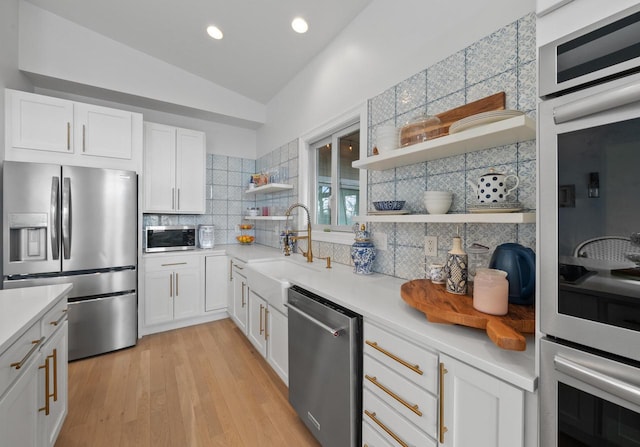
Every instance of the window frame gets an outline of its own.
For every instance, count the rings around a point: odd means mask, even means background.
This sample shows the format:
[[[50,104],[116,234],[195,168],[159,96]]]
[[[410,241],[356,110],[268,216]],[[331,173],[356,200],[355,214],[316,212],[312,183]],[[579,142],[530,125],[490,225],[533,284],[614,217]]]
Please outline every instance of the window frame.
[[[366,103],[359,105],[328,121],[324,124],[301,136],[298,141],[299,149],[299,199],[302,203],[309,204],[312,222],[313,240],[318,241],[348,244],[353,244],[353,234],[351,228],[347,226],[320,225],[316,223],[315,198],[315,168],[314,164],[315,154],[312,144],[317,142],[330,135],[359,123],[360,159],[367,156],[368,142],[368,132],[367,109]],[[359,169],[359,198],[358,223],[366,222],[367,184],[367,170]]]

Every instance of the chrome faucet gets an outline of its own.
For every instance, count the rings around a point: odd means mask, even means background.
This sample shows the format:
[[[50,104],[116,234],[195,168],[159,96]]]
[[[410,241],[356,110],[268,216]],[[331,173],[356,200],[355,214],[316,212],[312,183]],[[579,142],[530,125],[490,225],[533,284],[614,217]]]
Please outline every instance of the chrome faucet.
[[[288,219],[291,213],[294,208],[299,207],[303,208],[306,212],[307,216],[307,236],[295,236],[294,239],[296,240],[303,239],[307,239],[308,245],[308,249],[306,253],[301,250],[303,255],[307,258],[307,262],[313,262],[312,244],[312,240],[311,233],[312,233],[311,226],[310,213],[308,207],[300,203],[295,203],[286,210],[285,215]]]

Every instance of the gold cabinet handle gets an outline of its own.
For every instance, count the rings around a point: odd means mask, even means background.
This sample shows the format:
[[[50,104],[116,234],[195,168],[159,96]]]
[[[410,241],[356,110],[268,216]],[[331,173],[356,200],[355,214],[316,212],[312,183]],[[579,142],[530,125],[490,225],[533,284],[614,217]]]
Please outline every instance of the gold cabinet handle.
[[[448,372],[445,367],[444,363],[439,363],[439,390],[440,394],[439,399],[439,441],[441,444],[444,443],[444,435],[448,430],[444,423],[444,398],[445,400],[444,391],[444,375]]]
[[[39,365],[39,369],[45,369],[45,403],[44,407],[39,408],[38,411],[44,411],[47,416],[50,414],[50,407],[49,403],[50,393],[49,375],[50,371],[49,362],[49,355],[45,360],[45,364],[40,366]]]
[[[403,447],[409,447],[407,443],[406,443],[397,435],[377,418],[375,412],[369,412],[368,410],[364,410],[365,414],[374,422],[387,433],[397,442]]]
[[[269,336],[268,327],[267,317],[269,312],[266,306],[265,308],[265,318],[264,326],[265,336],[265,340],[267,340]]]
[[[86,127],[83,123],[82,130],[82,151],[85,152],[86,146]]]
[[[244,309],[245,305],[245,286],[246,286],[244,282],[242,282],[242,292],[241,301],[241,305]]]
[[[173,273],[171,273],[170,276],[170,297],[173,297]]]
[[[51,356],[50,356],[53,360],[53,392],[52,396],[54,401],[57,401],[58,395],[57,390],[58,392],[58,384],[57,369],[58,371],[57,364],[58,364],[57,359],[57,349],[53,349],[53,352]]]
[[[174,263],[165,263],[161,264],[162,267],[171,266],[181,265],[185,265],[188,263],[186,262],[176,262]]]
[[[375,376],[364,375],[366,376],[364,377],[383,391],[413,412],[418,416],[422,416],[424,414],[419,410],[419,406],[417,404],[413,405],[407,402],[392,391],[388,388],[380,383]]]
[[[180,207],[180,188],[177,188],[177,208],[179,211]]]
[[[424,374],[419,365],[413,365],[379,346],[375,341],[366,340],[366,344],[370,346],[399,363],[420,375]]]
[[[261,336],[264,332],[263,323],[263,313],[264,305],[260,304],[260,319],[259,326],[260,324],[259,333]]]
[[[70,140],[71,136],[71,123],[69,122],[67,122],[67,150],[71,150]]]
[[[171,208],[174,209],[175,209],[175,188],[172,188],[172,204]]]
[[[10,367],[14,368],[17,370],[21,369],[29,358],[38,348],[40,344],[44,341],[45,337],[43,335],[39,340],[35,340],[30,343],[32,343],[32,347],[31,348],[26,354],[19,362],[15,362],[10,364]]]
[[[179,295],[179,274],[177,273],[175,273],[175,293],[176,299]]]
[[[63,309],[62,311],[62,315],[58,318],[58,320],[50,322],[51,325],[56,326],[58,325],[65,319],[66,315],[67,309]]]
[[[233,279],[233,260],[230,260],[229,277],[229,281],[232,281]]]

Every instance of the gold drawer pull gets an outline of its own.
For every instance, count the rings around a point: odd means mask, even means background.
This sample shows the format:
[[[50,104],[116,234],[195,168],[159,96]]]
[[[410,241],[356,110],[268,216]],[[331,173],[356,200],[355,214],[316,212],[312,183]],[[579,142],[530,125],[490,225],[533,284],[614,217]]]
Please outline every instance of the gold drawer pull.
[[[39,340],[35,340],[30,343],[32,343],[32,347],[22,359],[20,362],[15,362],[10,364],[10,367],[14,368],[18,370],[24,366],[24,365],[29,358],[38,348],[40,344],[44,341],[45,337],[43,335]]]
[[[418,374],[423,376],[424,372],[420,369],[419,365],[413,365],[388,351],[378,346],[377,342],[373,342],[369,340],[366,340],[366,344],[370,346],[389,357]]]
[[[264,305],[260,304],[260,310],[259,333],[261,336],[264,332],[263,323],[263,313]]]
[[[365,378],[378,387],[383,391],[393,398],[420,417],[423,415],[421,411],[419,411],[419,407],[417,404],[413,405],[410,404],[396,394],[392,391],[380,383],[375,376],[373,377],[365,374]]]
[[[441,444],[444,443],[444,435],[448,430],[444,423],[444,402],[445,398],[444,393],[444,375],[448,372],[445,367],[444,363],[439,363],[439,370],[440,374],[439,381],[440,384],[439,389],[440,393],[439,400],[439,408],[440,412],[439,419],[439,441]]]
[[[165,263],[161,264],[162,267],[171,266],[181,265],[185,265],[189,263],[185,262],[175,262],[173,263]]]
[[[387,433],[397,442],[403,447],[410,447],[403,440],[385,425],[381,421],[377,419],[375,412],[369,412],[368,410],[364,410],[365,414],[374,422],[379,426]]]
[[[47,416],[50,414],[50,404],[49,400],[51,396],[50,391],[50,380],[49,376],[50,372],[49,359],[51,357],[46,357],[44,365],[39,366],[39,369],[45,369],[45,406],[38,409],[39,412],[44,411]]]
[[[50,322],[51,325],[56,326],[58,325],[65,319],[66,315],[67,309],[63,309],[62,311],[62,315],[58,318],[58,320]]]

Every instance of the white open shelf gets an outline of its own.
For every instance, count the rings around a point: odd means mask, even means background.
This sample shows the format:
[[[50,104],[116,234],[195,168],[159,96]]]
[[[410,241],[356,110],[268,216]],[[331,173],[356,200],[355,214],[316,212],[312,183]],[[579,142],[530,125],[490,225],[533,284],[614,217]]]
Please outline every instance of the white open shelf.
[[[256,220],[275,221],[283,221],[287,219],[287,216],[282,215],[276,215],[272,216],[245,216],[244,219],[247,220]]]
[[[517,223],[536,223],[536,212],[525,212],[523,213],[481,213],[459,214],[415,214],[393,215],[369,215],[358,218],[368,222],[410,223]]]
[[[388,152],[364,158],[353,162],[352,167],[361,169],[383,170],[462,154],[534,139],[536,135],[536,128],[535,121],[527,115],[521,115],[501,121],[476,127],[457,133],[434,139]]]
[[[270,183],[265,185],[251,189],[246,190],[244,194],[253,194],[273,192],[281,191],[286,190],[293,189],[293,185],[288,184],[274,183]]]

